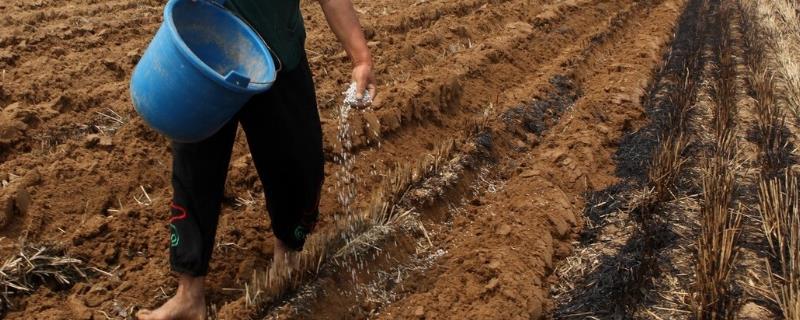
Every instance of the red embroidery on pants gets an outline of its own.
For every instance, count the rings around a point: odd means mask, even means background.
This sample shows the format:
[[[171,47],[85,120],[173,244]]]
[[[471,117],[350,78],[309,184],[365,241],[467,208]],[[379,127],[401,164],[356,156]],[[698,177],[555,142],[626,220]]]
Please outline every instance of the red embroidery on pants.
[[[181,215],[170,217],[169,222],[169,223],[173,223],[174,221],[186,219],[188,216],[187,210],[184,208],[176,204],[172,203],[171,202],[170,207],[173,209],[177,210],[181,212]]]

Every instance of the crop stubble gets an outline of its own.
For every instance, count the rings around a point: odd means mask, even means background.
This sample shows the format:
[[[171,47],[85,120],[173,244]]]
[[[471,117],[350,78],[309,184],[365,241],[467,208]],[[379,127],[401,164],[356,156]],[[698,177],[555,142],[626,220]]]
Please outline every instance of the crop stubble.
[[[423,191],[411,205],[423,214],[443,205],[441,197],[454,202],[453,213],[437,218],[422,218],[423,230],[415,232],[444,253],[434,268],[410,275],[419,285],[403,290],[387,305],[359,305],[345,294],[337,302],[345,306],[323,313],[324,305],[310,305],[305,316],[360,317],[379,311],[386,316],[422,316],[452,317],[451,303],[462,301],[455,310],[462,316],[491,316],[516,310],[535,317],[553,308],[547,293],[555,259],[569,255],[573,229],[582,225],[575,215],[585,210],[584,192],[599,190],[619,181],[614,154],[622,134],[644,125],[645,113],[639,99],[645,96],[671,31],[684,7],[683,1],[503,1],[467,0],[463,1],[356,1],[375,57],[383,88],[375,109],[351,118],[356,184],[355,212],[376,212],[375,204],[396,206],[394,195],[376,195],[376,186],[401,184],[393,189],[425,190],[424,177],[439,179],[452,159],[478,158],[452,174],[465,177],[441,185],[457,191],[428,201]],[[7,314],[11,318],[33,315],[56,318],[86,317],[99,310],[116,317],[127,315],[130,307],[158,305],[174,290],[174,282],[167,280],[165,210],[170,196],[168,143],[147,129],[132,113],[126,91],[129,72],[160,20],[161,1],[52,1],[0,3],[8,17],[0,26],[0,66],[1,70],[0,172],[10,184],[35,169],[42,179],[22,186],[33,200],[25,212],[11,210],[0,244],[0,253],[11,257],[20,239],[55,246],[99,269],[111,271],[62,291],[45,285],[20,302],[18,311]],[[252,196],[262,191],[241,139],[236,144],[209,282],[209,301],[221,311],[241,314],[245,283],[268,264],[272,248],[262,200]],[[335,109],[341,90],[349,83],[347,63],[314,2],[303,2],[309,33],[307,53],[316,76],[328,159],[337,154]],[[322,234],[335,229],[336,190],[328,189],[322,201]],[[667,132],[676,145],[661,153],[678,154],[684,143],[680,136]],[[314,280],[316,273],[300,274],[300,284]],[[485,298],[490,302],[474,310],[470,306]],[[473,193],[461,190],[474,182],[478,189]],[[329,160],[326,172],[336,172],[338,167]],[[328,279],[341,278],[333,267]],[[431,153],[434,161],[418,160]],[[416,163],[426,164],[412,173]],[[349,283],[354,287],[370,279]]]

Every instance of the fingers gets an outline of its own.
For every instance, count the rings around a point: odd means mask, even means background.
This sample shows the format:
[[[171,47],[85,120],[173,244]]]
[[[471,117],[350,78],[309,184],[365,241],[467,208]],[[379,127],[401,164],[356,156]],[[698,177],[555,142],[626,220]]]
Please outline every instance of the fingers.
[[[366,87],[364,79],[356,79],[356,99],[360,100],[363,99],[363,94],[366,89]]]
[[[355,67],[352,74],[355,85],[355,97],[358,102],[357,104],[359,108],[367,107],[371,104],[371,100],[375,98],[377,92],[376,88],[375,79],[370,65],[361,65]],[[369,97],[369,101],[365,101],[365,92]]]
[[[152,315],[152,311],[147,309],[143,309],[139,311],[138,311],[135,316],[135,319],[140,320],[145,320],[150,319],[151,313]]]
[[[377,91],[376,89],[376,85],[375,84],[372,84],[368,85],[368,90],[369,94],[372,99],[375,99]]]

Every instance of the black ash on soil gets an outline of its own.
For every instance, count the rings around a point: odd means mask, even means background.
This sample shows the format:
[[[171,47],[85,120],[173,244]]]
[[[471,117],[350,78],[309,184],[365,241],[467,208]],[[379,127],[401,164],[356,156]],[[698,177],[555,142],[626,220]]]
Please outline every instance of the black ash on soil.
[[[542,135],[546,129],[554,125],[565,111],[572,106],[581,94],[571,78],[561,75],[557,75],[549,81],[556,90],[548,94],[547,100],[536,100],[528,104],[508,109],[502,116],[502,119],[509,128],[517,125],[522,125],[524,129],[537,135]]]

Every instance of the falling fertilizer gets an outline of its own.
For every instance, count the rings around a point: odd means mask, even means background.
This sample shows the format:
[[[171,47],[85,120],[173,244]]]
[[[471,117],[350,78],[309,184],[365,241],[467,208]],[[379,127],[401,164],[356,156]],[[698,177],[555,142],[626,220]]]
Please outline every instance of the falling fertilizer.
[[[348,89],[343,93],[344,97],[342,105],[339,109],[338,126],[338,131],[337,136],[340,147],[338,156],[336,160],[340,164],[340,168],[336,175],[337,200],[341,207],[343,217],[335,216],[337,222],[344,220],[339,218],[352,216],[353,212],[353,204],[356,194],[356,178],[353,172],[355,161],[352,151],[353,146],[352,141],[352,132],[350,129],[349,116],[351,111],[354,107],[367,106],[372,103],[372,98],[368,91],[365,91],[361,100],[357,98],[355,83],[351,83]]]

